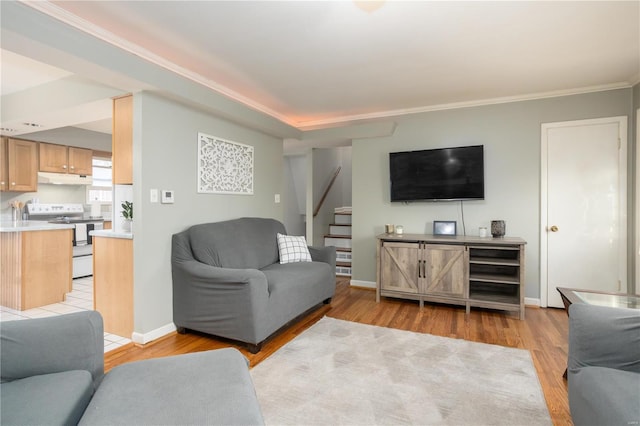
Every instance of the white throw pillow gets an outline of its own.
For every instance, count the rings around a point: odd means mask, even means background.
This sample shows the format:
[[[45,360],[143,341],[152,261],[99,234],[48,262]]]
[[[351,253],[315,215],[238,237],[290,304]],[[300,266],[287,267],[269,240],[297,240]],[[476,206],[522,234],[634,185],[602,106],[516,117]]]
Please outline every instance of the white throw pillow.
[[[312,261],[310,253],[304,236],[290,236],[277,233],[277,238],[280,260],[280,264],[283,264],[297,262],[310,262]]]

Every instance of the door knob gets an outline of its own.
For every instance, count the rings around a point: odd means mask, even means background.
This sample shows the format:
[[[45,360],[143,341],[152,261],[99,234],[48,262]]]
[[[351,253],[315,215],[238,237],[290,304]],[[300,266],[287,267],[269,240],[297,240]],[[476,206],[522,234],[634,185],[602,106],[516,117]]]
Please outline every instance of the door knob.
[[[554,225],[550,227],[551,232],[556,232],[560,229],[556,226]]]

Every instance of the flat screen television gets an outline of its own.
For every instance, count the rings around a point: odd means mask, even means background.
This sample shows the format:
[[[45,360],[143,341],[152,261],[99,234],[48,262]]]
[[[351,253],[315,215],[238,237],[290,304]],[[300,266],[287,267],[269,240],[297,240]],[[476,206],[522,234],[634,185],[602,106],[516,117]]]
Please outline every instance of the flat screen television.
[[[400,152],[393,152],[389,154],[390,174],[390,196],[392,202],[426,201],[484,200],[484,152],[483,145]]]

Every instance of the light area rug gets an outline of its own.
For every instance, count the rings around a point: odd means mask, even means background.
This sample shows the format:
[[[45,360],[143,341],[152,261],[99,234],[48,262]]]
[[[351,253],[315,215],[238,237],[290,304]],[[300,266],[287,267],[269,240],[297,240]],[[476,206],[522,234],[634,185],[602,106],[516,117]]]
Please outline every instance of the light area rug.
[[[551,420],[529,351],[368,325],[325,317],[251,370],[253,380],[266,425],[390,425],[403,424],[426,425],[551,425]]]

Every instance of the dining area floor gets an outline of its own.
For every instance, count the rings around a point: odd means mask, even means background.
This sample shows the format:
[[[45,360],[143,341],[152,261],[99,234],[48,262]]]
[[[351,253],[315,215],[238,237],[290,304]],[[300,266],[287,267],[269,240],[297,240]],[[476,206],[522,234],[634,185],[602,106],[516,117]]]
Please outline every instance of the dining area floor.
[[[22,311],[9,308],[0,305],[0,322],[15,320],[22,320],[32,318],[41,318],[82,311],[93,310],[93,277],[88,277],[73,279],[72,291],[66,294],[65,301]],[[105,353],[125,345],[131,343],[131,339],[104,332],[104,351]]]

